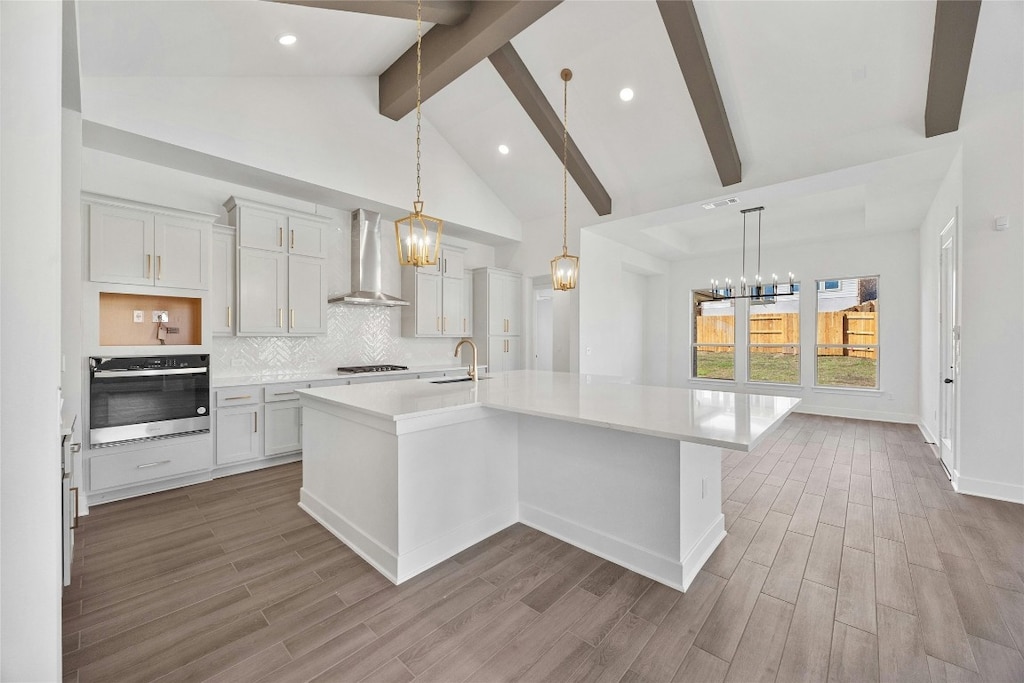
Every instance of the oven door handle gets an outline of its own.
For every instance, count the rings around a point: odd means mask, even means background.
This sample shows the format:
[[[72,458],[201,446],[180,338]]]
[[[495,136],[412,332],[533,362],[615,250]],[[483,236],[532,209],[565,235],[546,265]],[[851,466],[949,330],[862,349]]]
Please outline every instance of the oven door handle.
[[[119,370],[97,371],[93,371],[93,377],[137,377],[150,376],[173,375],[196,374],[207,374],[208,368],[202,368],[184,368],[162,369],[140,370]]]

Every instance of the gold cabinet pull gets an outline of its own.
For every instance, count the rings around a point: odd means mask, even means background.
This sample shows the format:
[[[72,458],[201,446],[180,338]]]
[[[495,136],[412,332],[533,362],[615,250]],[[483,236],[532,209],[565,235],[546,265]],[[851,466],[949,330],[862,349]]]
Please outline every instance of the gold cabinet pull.
[[[442,331],[447,331],[447,318],[446,316],[442,318]]]
[[[227,327],[232,327],[232,307],[228,305],[227,310]]]
[[[161,254],[156,256],[157,269],[157,273],[156,277],[158,280],[162,278],[162,258]]]
[[[443,268],[442,270],[443,274],[447,274],[447,260],[445,257],[443,260]]]
[[[250,395],[245,395],[243,396],[239,396],[225,397],[224,401],[225,400],[227,401],[234,400],[241,400],[250,399],[253,397]]]
[[[70,487],[69,491],[74,492],[74,499],[73,508],[74,514],[73,521],[70,527],[72,529],[77,529],[79,525],[79,487]]]
[[[295,230],[291,228],[290,233],[290,249],[294,250],[295,248]]]
[[[147,253],[146,256],[146,265],[145,278],[147,279],[151,277],[152,259],[152,255]]]
[[[282,317],[283,311],[282,307],[277,309],[278,316],[277,327],[279,328],[283,326]]]
[[[295,312],[293,308],[289,309],[289,320],[290,328],[294,329],[295,327]]]
[[[254,412],[253,415],[253,432],[256,433],[258,432],[258,413]]]
[[[466,332],[467,324],[467,319],[465,318],[463,318],[462,324],[463,332]]]
[[[283,227],[279,226],[279,247],[284,245],[283,244]]]

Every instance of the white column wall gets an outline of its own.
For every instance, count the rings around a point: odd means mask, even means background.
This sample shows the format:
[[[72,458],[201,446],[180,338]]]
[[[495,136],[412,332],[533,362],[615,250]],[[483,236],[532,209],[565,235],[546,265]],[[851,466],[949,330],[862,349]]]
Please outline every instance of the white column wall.
[[[61,76],[62,2],[0,2],[0,257],[0,507],[0,679],[7,681],[57,681],[61,679],[61,479],[58,410],[60,336],[61,136]]]

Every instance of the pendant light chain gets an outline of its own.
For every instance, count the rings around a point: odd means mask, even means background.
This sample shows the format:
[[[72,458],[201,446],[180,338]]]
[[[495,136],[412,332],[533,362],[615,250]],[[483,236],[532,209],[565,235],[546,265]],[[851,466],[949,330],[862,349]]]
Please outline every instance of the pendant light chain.
[[[416,62],[416,200],[414,204],[414,210],[417,214],[422,212],[421,187],[421,51],[422,41],[421,18],[421,0],[417,0],[417,39]]]
[[[568,255],[567,246],[567,151],[568,147],[567,142],[568,137],[567,130],[567,91],[568,81],[571,76],[571,71],[567,79],[564,70],[562,75],[563,79],[563,256]]]

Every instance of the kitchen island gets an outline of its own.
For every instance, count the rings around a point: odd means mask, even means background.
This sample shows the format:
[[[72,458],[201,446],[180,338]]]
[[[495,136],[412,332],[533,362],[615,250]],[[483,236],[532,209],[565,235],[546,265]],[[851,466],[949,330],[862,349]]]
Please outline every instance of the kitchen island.
[[[303,482],[299,505],[395,584],[405,580],[518,521],[677,589],[684,590],[725,535],[721,503],[721,448],[749,451],[796,407],[800,399],[627,384],[565,373],[521,371],[495,374],[476,382],[438,383],[414,380],[298,391],[303,411]]]

